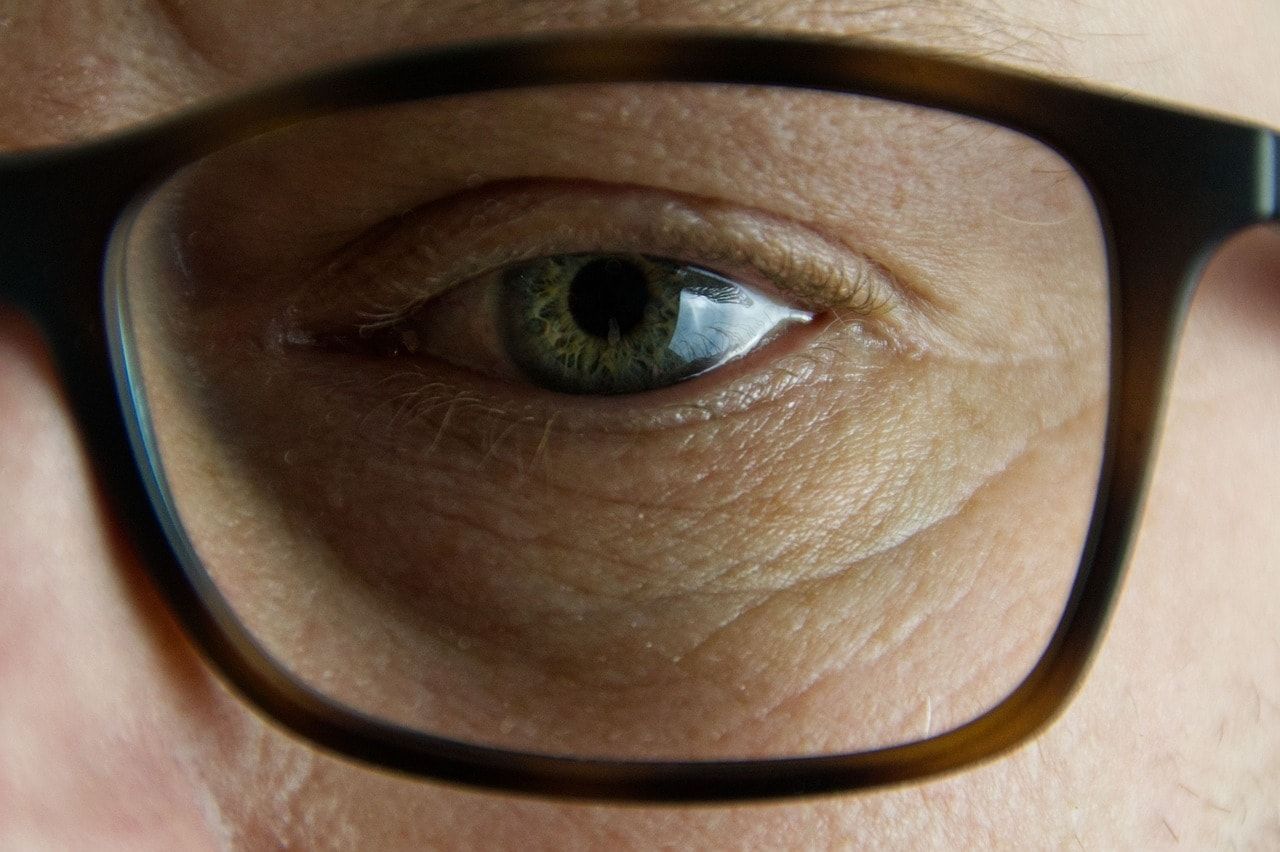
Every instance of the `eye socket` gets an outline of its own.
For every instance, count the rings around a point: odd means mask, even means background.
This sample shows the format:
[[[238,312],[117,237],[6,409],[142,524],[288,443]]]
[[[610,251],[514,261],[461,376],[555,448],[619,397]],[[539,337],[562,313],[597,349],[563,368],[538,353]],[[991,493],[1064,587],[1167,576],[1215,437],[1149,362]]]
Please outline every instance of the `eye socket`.
[[[669,386],[713,370],[765,346],[790,325],[811,322],[815,314],[785,304],[716,272],[677,260],[639,254],[584,252],[544,256],[495,270],[411,309],[401,318],[359,332],[344,346],[389,355],[429,356],[497,378],[529,382],[551,391],[585,395],[633,394]]]

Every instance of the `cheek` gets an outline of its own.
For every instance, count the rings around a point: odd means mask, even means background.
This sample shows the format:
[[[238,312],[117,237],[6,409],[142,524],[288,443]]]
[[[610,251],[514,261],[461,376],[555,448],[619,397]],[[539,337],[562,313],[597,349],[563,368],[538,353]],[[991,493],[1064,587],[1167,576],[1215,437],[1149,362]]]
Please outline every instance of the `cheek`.
[[[208,800],[199,767],[201,742],[231,739],[229,697],[216,687],[155,594],[102,501],[72,420],[54,381],[54,369],[37,330],[0,311],[0,464],[9,493],[16,495],[0,528],[0,797],[0,845],[79,845],[136,846],[141,837],[171,848],[213,848],[218,840],[206,821]]]

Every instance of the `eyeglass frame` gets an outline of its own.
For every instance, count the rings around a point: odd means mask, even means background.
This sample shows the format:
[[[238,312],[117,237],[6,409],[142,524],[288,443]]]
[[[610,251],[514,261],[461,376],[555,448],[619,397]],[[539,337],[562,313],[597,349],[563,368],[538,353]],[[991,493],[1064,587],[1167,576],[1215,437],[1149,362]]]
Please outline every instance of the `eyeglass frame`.
[[[1270,130],[1068,85],[1027,73],[925,50],[847,39],[703,32],[625,33],[540,36],[413,51],[354,63],[265,87],[88,144],[0,155],[0,300],[35,320],[51,349],[99,483],[146,571],[191,640],[225,681],[277,724],[331,752],[408,775],[497,790],[569,798],[658,802],[705,802],[817,795],[898,784],[956,770],[1005,752],[1034,735],[1062,709],[1082,679],[1110,615],[1140,510],[1176,337],[1204,260],[1225,237],[1249,226],[1280,220],[1280,143]],[[114,258],[103,256],[116,223],[150,190],[187,163],[258,134],[342,110],[462,94],[561,84],[646,82],[717,83],[809,89],[875,97],[956,112],[1007,127],[1044,142],[1075,168],[1093,196],[1106,244],[1111,314],[1111,365],[1106,434],[1095,506],[1078,571],[1058,626],[1039,661],[1018,687],[997,706],[959,728],[911,743],[861,753],[754,760],[618,761],[524,753],[454,741],[384,722],[331,701],[282,670],[246,631],[201,566],[166,496],[124,360],[119,318],[109,316],[102,281]]]

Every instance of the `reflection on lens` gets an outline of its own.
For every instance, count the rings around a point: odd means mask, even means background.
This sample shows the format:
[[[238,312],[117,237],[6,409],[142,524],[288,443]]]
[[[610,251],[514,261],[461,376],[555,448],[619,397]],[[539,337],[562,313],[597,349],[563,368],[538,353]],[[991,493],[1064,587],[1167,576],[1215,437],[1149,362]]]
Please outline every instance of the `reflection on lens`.
[[[1068,164],[1038,142],[973,119],[863,97],[751,87],[650,84],[561,87],[472,95],[329,116],[238,144],[174,174],[116,232],[123,263],[107,294],[120,305],[159,466],[201,569],[280,667],[332,700],[400,725],[489,746],[604,758],[742,758],[849,752],[912,741],[962,725],[1004,699],[1040,657],[1064,609],[1092,512],[1103,441],[1109,348],[1104,246],[1091,196]]]

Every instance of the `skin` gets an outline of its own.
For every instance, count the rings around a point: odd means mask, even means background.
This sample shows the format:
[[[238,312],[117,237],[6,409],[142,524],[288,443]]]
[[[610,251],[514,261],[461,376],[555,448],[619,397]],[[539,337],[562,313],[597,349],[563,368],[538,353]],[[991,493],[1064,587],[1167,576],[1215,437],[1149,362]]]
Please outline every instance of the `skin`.
[[[1280,775],[1280,573],[1280,534],[1271,518],[1280,499],[1280,462],[1272,435],[1280,413],[1280,330],[1280,236],[1258,230],[1229,243],[1206,271],[1179,352],[1158,464],[1125,590],[1103,649],[1080,694],[1051,729],[1018,752],[962,774],[906,788],[805,803],[681,809],[570,805],[454,790],[397,779],[325,757],[269,728],[222,689],[190,649],[152,593],[97,493],[39,339],[18,317],[0,320],[0,463],[14,508],[0,539],[0,786],[0,830],[6,845],[247,846],[833,846],[874,844],[908,846],[1269,846],[1280,840],[1275,788]],[[30,3],[0,16],[1,133],[14,149],[95,135],[263,77],[405,44],[537,28],[709,22],[880,34],[1222,111],[1280,127],[1280,93],[1256,83],[1280,73],[1265,34],[1280,33],[1280,9],[1260,0],[1221,9],[1220,4],[1115,4],[1105,12],[1076,5],[1031,2],[970,9],[924,5],[832,10],[827,4],[650,4],[522,4],[512,16],[455,4],[336,11],[321,3],[242,12],[234,2],[199,7],[108,4],[67,12]]]

